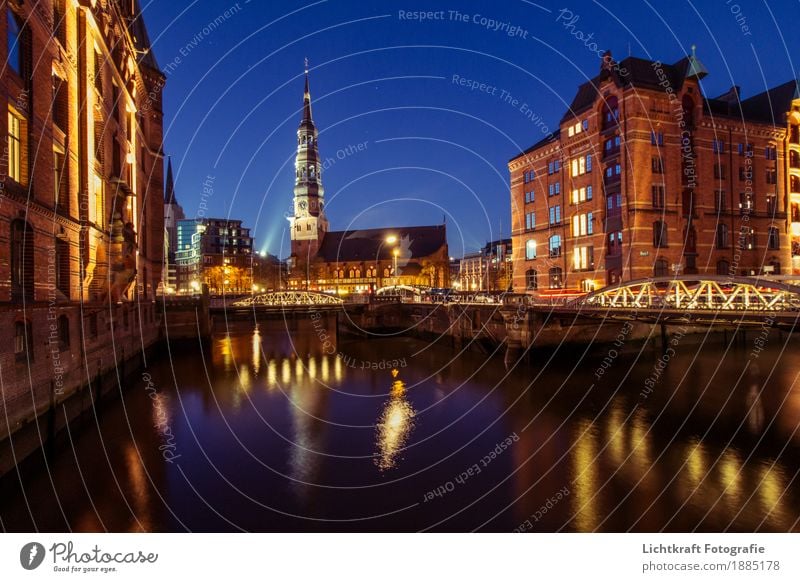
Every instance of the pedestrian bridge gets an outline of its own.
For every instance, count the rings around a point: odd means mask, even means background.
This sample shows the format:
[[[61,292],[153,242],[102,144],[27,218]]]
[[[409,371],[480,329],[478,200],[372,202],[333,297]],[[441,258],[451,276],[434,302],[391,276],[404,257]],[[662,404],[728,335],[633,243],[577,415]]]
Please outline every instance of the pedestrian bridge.
[[[783,312],[800,310],[800,287],[768,279],[750,277],[696,276],[685,275],[678,277],[659,277],[625,282],[595,291],[572,301],[570,307],[581,309],[588,308],[600,308],[606,310],[668,310],[732,312],[745,311]]]
[[[336,306],[344,304],[342,299],[332,295],[310,291],[277,291],[250,296],[231,303],[229,307],[294,307],[317,306]]]

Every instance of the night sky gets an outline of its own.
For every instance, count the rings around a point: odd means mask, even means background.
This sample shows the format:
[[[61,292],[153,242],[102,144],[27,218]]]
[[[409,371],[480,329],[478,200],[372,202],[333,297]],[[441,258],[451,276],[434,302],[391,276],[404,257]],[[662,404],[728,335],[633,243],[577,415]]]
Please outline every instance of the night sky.
[[[461,256],[500,236],[509,236],[510,210],[507,161],[557,127],[578,85],[599,72],[597,50],[611,49],[616,59],[631,55],[673,63],[692,51],[692,45],[711,74],[702,81],[705,94],[715,96],[738,84],[745,98],[797,76],[800,40],[793,27],[800,17],[800,2],[786,0],[765,2],[701,1],[531,2],[526,0],[417,2],[334,0],[311,1],[239,0],[195,0],[188,2],[141,0],[157,61],[169,75],[165,95],[165,150],[174,160],[177,196],[188,218],[197,215],[204,183],[211,177],[213,194],[208,200],[209,215],[242,219],[253,229],[257,247],[285,258],[289,253],[286,215],[291,209],[296,131],[302,103],[304,57],[309,57],[314,117],[319,130],[327,213],[333,229],[439,224],[446,214],[451,255]],[[435,11],[433,20],[414,20],[413,11]],[[485,84],[473,91],[459,79]]]

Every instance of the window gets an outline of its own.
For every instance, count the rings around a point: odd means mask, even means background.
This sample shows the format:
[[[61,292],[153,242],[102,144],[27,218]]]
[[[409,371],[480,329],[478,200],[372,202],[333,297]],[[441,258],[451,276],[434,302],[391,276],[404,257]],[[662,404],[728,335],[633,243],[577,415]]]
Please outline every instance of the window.
[[[530,239],[526,241],[525,249],[526,255],[526,260],[531,260],[535,259],[537,255],[536,250],[537,252],[537,245],[536,240]]]
[[[556,205],[549,208],[549,225],[555,225],[561,223],[561,209],[560,205]]]
[[[620,147],[621,140],[620,136],[616,136],[606,140],[604,145],[605,151],[605,155],[610,155],[619,151]]]
[[[526,271],[525,283],[526,281],[526,290],[538,290],[538,273],[535,269],[530,269]]]
[[[713,153],[718,154],[724,154],[725,150],[725,145],[724,141],[715,139],[712,143],[712,147]]]
[[[730,264],[727,260],[723,259],[716,262],[716,274],[722,276],[730,275]]]
[[[553,235],[549,240],[549,256],[552,258],[559,257],[561,254],[561,235]]]
[[[525,203],[533,203],[535,197],[534,192],[535,191],[531,190],[525,192]]]
[[[753,148],[752,144],[748,143],[749,144],[737,143],[737,149],[738,155],[748,157],[752,156]]]
[[[61,315],[58,319],[58,342],[60,351],[67,351],[70,346],[70,333],[69,318],[65,315]]]
[[[651,145],[656,146],[664,146],[664,137],[663,132],[651,132]]]
[[[714,194],[714,205],[716,213],[723,212],[727,210],[727,198],[726,194],[724,190],[716,190]]]
[[[23,184],[22,161],[22,153],[23,119],[9,108],[8,115],[8,177],[20,184]]]
[[[739,181],[746,181],[752,179],[752,169],[744,166],[739,166]]]
[[[769,184],[777,184],[777,171],[775,168],[771,168],[766,170],[766,183]]]
[[[550,184],[548,188],[548,192],[549,196],[554,196],[560,194],[560,184],[561,183],[557,182],[556,183]]]
[[[587,187],[578,189],[574,189],[572,192],[572,203],[577,204],[592,199],[592,186]]]
[[[602,128],[605,130],[617,126],[619,114],[618,105],[618,101],[616,97],[610,96],[603,105],[602,118]]]
[[[533,181],[535,177],[535,172],[532,170],[524,172],[524,183],[528,183]]]
[[[593,217],[591,211],[590,213],[577,215],[573,216],[572,225],[572,236],[584,236],[593,234]]]
[[[616,231],[608,234],[608,250],[607,254],[610,256],[615,256],[621,254],[622,250],[622,231]]]
[[[726,177],[726,165],[718,163],[714,165],[714,178],[720,180],[724,180]]]
[[[56,279],[55,284],[56,288],[63,294],[66,299],[70,299],[70,252],[69,243],[65,240],[58,238],[55,242],[55,259]]]
[[[652,203],[653,208],[659,209],[663,209],[665,205],[665,186],[662,184],[651,185]]]
[[[11,223],[11,289],[13,301],[34,301],[34,251],[33,229],[27,222],[18,219]]]
[[[18,75],[22,75],[22,39],[20,22],[13,11],[7,7],[7,62],[10,68]]]
[[[17,361],[20,361],[28,359],[33,360],[34,353],[32,348],[33,344],[32,329],[32,324],[28,321],[17,321],[14,325],[14,350]]]
[[[754,193],[751,191],[740,192],[740,202],[739,206],[742,213],[751,212],[754,208]]]
[[[716,226],[715,244],[717,249],[725,249],[729,247],[729,230],[728,225],[720,223]]]
[[[561,167],[561,163],[560,160],[553,160],[548,163],[548,175],[551,175],[559,172]]]
[[[663,159],[659,156],[654,156],[651,160],[652,173],[663,174],[664,172],[664,168]]]
[[[592,159],[591,155],[584,156],[572,159],[571,164],[571,176],[576,177],[580,175],[583,175],[588,172],[591,172],[592,168]]]
[[[559,267],[554,267],[549,270],[549,288],[554,289],[562,288],[563,284],[563,280],[562,269]]]
[[[744,247],[748,250],[752,250],[756,248],[756,234],[754,228],[748,228],[744,230]]]
[[[63,213],[67,212],[69,207],[69,201],[68,180],[65,174],[66,167],[65,162],[65,156],[62,151],[54,150],[54,207],[58,212]]]
[[[773,146],[767,146],[765,149],[765,159],[770,160],[777,160],[777,148]]]
[[[768,248],[771,250],[777,250],[780,248],[779,239],[779,231],[777,227],[769,227],[768,236]]]
[[[530,213],[526,213],[526,227],[525,225],[526,230],[533,230],[535,227],[535,213],[533,212],[528,212]]]
[[[667,231],[667,226],[665,222],[661,221],[655,221],[653,224],[653,246],[656,248],[664,248],[668,246]]]
[[[770,217],[774,217],[777,212],[777,198],[775,194],[770,194],[766,196],[766,201],[767,213]]]
[[[669,267],[668,263],[666,259],[661,258],[656,260],[654,264],[654,277],[665,277],[669,276]]]
[[[581,271],[592,270],[594,267],[593,252],[593,247],[575,247],[573,250],[573,269],[576,271]]]

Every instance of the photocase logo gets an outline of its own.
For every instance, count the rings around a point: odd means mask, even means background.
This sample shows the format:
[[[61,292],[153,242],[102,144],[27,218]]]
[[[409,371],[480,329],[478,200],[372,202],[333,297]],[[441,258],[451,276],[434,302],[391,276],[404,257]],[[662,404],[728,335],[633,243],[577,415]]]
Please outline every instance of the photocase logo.
[[[20,553],[20,562],[23,568],[27,570],[33,570],[39,567],[42,563],[45,557],[45,549],[42,544],[35,542],[31,542],[24,545]]]

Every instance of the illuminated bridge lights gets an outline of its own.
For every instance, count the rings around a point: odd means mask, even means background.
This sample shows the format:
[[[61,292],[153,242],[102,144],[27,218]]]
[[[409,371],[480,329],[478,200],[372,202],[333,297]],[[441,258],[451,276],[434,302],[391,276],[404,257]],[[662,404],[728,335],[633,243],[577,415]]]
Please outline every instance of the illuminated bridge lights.
[[[590,293],[575,301],[574,307],[601,307],[607,309],[665,309],[731,311],[800,311],[800,287],[779,282],[747,277],[705,276],[701,279],[696,276],[684,276],[676,278],[664,277],[625,282]]]
[[[312,306],[323,305],[343,305],[343,300],[337,297],[327,294],[309,291],[281,291],[255,295],[232,303],[231,307],[253,307],[257,306],[276,307]]]

